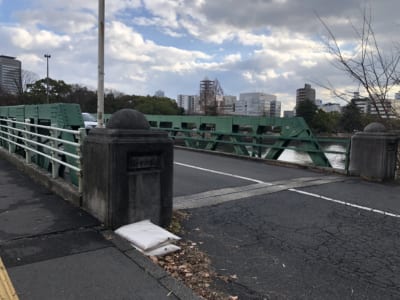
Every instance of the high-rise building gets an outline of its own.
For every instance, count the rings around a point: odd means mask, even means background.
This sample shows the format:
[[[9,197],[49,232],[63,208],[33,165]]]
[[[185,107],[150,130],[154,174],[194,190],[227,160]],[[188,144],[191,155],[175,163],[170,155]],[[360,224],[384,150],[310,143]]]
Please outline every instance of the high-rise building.
[[[200,113],[199,98],[197,95],[183,95],[181,94],[177,96],[177,101],[178,107],[180,107],[184,109],[184,113],[187,114],[195,114]]]
[[[375,104],[371,101],[369,101],[369,114],[374,115],[378,115],[383,118],[392,118],[394,117],[393,112],[392,102],[390,99],[386,99],[382,100],[376,99],[378,100],[374,100]]]
[[[200,82],[200,110],[206,115],[216,115],[220,113],[219,108],[221,106],[221,102],[223,102],[223,91],[221,85],[217,79],[213,80],[208,80],[210,79],[206,78]]]
[[[270,116],[273,117],[280,117],[281,115],[281,102],[276,100],[272,100],[270,103]]]
[[[235,113],[235,106],[237,101],[237,97],[235,96],[229,95],[225,95],[223,96],[223,100],[221,103],[219,107],[219,112],[223,115],[231,115]]]
[[[272,114],[275,115],[278,108],[279,108],[279,116],[280,114],[280,102],[276,101],[277,99],[275,95],[268,94],[256,92],[252,93],[241,93],[239,97],[239,101],[235,104],[235,114],[241,115],[258,116],[271,116],[271,103],[274,102],[274,105]]]
[[[355,91],[353,99],[351,100],[358,108],[361,113],[366,114],[375,115],[379,115],[384,118],[390,117],[388,118],[390,118],[394,117],[393,112],[392,100],[386,99],[383,102],[379,100],[374,101],[374,104],[369,97],[360,97],[359,93]]]
[[[311,100],[314,104],[316,99],[316,94],[315,89],[311,88],[311,85],[309,84],[305,84],[304,88],[300,88],[296,90],[296,107],[298,106],[300,102],[307,100]]]
[[[22,90],[21,67],[21,62],[13,57],[2,55],[0,55],[0,93],[13,94],[18,94]]]

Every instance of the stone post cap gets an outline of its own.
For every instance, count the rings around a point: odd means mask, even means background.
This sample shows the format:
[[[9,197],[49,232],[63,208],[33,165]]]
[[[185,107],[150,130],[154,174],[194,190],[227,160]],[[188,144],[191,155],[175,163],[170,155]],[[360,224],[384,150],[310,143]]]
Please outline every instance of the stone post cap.
[[[387,131],[386,127],[382,124],[378,122],[373,122],[369,124],[364,128],[363,132],[377,133],[380,132],[387,132]]]
[[[147,120],[144,115],[140,112],[136,110],[130,109],[122,109],[112,114],[112,115],[107,123],[106,128],[111,129],[137,130],[149,130],[150,126]]]

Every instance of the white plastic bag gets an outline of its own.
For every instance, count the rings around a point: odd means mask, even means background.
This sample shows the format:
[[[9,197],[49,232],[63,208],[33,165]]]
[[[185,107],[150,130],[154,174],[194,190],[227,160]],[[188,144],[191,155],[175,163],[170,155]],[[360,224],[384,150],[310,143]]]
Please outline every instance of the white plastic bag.
[[[144,220],[142,221],[123,226],[114,231],[114,232],[127,240],[132,243],[135,247],[144,252],[147,252],[159,248],[168,244],[181,238],[160,227],[150,222],[150,220]]]
[[[172,244],[167,244],[157,248],[150,250],[144,251],[137,247],[136,247],[132,244],[137,250],[141,252],[145,255],[150,256],[161,256],[177,251],[181,249],[179,246]]]

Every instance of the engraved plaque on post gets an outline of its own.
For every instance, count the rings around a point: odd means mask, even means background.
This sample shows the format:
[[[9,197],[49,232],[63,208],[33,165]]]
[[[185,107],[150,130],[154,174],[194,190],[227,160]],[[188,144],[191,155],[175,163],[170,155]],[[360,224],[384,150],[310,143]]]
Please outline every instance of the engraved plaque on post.
[[[155,155],[140,155],[134,156],[130,155],[128,158],[128,162],[127,167],[128,171],[149,171],[160,170],[161,168],[161,160],[159,156]]]

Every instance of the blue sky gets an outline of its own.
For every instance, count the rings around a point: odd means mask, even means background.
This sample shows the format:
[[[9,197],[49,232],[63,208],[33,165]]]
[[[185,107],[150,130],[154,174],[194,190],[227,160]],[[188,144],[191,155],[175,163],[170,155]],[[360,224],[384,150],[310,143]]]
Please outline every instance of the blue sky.
[[[238,96],[242,92],[259,91],[277,95],[286,111],[294,107],[296,89],[310,82],[317,91],[317,97],[327,102],[345,103],[337,99],[328,91],[318,87],[317,82],[332,84],[336,89],[349,92],[357,90],[357,85],[332,66],[331,59],[320,41],[325,32],[316,17],[316,13],[329,24],[338,38],[351,52],[354,38],[349,20],[354,24],[360,24],[361,10],[367,4],[371,8],[375,32],[384,50],[394,46],[400,27],[400,2],[396,0],[384,0],[367,2],[363,0],[245,0],[106,0],[105,87],[129,94],[153,95],[156,90],[163,90],[168,97],[176,98],[177,94],[198,94],[200,80],[204,78],[218,78],[226,94]],[[97,84],[97,1],[62,0],[0,0],[0,54],[15,56],[22,61],[23,69],[36,73],[41,78],[45,77],[46,67],[45,53],[50,53],[50,77],[95,88]]]

